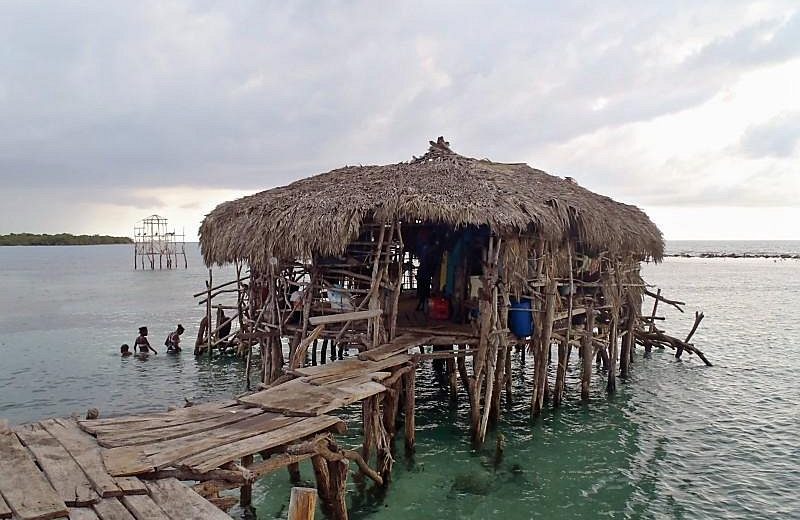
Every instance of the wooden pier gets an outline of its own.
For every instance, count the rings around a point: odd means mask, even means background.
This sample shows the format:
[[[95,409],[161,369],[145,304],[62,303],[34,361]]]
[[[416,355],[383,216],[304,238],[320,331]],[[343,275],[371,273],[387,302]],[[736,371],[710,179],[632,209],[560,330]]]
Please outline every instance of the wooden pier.
[[[321,366],[296,369],[296,379],[234,400],[203,404],[162,413],[101,419],[52,419],[5,430],[0,439],[0,517],[23,520],[56,518],[113,520],[178,519],[216,519],[229,517],[221,511],[239,502],[249,507],[252,484],[258,477],[312,458],[321,503],[331,518],[347,518],[344,496],[349,461],[356,462],[361,472],[381,484],[391,468],[391,449],[365,429],[365,445],[359,452],[338,447],[332,435],[347,430],[341,419],[327,414],[359,400],[374,408],[386,394],[397,395],[404,379],[413,381],[414,358],[404,352],[416,345],[406,339],[403,343],[371,353],[380,360],[354,358]],[[404,411],[414,416],[414,391],[407,390]],[[380,465],[374,469],[369,468],[370,449],[381,450]],[[239,487],[239,497],[219,493]]]

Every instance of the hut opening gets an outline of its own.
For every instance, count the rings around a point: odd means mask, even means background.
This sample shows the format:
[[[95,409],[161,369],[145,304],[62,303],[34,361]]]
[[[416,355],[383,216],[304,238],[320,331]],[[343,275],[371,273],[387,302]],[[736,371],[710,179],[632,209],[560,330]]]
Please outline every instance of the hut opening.
[[[664,245],[661,232],[641,210],[584,189],[573,180],[556,177],[522,164],[507,164],[460,156],[440,137],[421,158],[385,166],[348,166],[223,204],[207,215],[200,228],[200,244],[206,265],[236,264],[238,279],[201,291],[211,332],[203,340],[209,354],[223,341],[247,357],[248,370],[259,369],[262,390],[299,378],[314,383],[315,366],[338,362],[347,355],[373,364],[369,381],[386,384],[382,427],[393,437],[400,396],[412,394],[406,413],[407,443],[413,444],[413,374],[417,361],[433,359],[455,393],[460,386],[469,398],[471,434],[481,444],[511,393],[511,348],[521,349],[534,364],[534,376],[528,387],[531,414],[538,415],[548,401],[557,407],[564,400],[567,363],[577,363],[581,374],[580,399],[588,400],[593,370],[604,370],[607,392],[615,391],[617,377],[628,377],[635,348],[672,348],[679,358],[685,351],[710,364],[690,340],[671,337],[658,327],[657,304],[683,305],[650,290],[638,273],[641,261],[661,261]],[[239,326],[221,339],[212,325],[212,298],[225,291],[236,294],[235,314],[227,319]],[[338,376],[324,380],[360,384],[366,375],[344,362]],[[643,297],[651,296],[655,303],[650,313],[643,309]],[[552,345],[557,345],[554,371],[548,370]]]

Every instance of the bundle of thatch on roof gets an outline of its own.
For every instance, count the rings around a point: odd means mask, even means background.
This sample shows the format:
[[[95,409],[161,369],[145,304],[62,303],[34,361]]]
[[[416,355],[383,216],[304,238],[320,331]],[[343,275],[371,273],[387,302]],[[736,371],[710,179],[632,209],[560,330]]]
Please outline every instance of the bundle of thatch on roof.
[[[546,240],[559,242],[573,236],[587,249],[608,252],[613,255],[631,255],[659,260],[664,252],[662,234],[643,211],[634,206],[623,204],[583,188],[570,179],[556,177],[522,163],[505,164],[461,156],[451,151],[447,142],[439,138],[424,156],[411,161],[381,166],[348,166],[222,204],[206,216],[200,228],[200,243],[205,262],[209,265],[245,260],[255,267],[266,266],[270,258],[309,258],[312,254],[331,255],[341,253],[357,236],[364,221],[424,221],[457,227],[486,225],[499,235],[535,234]]]

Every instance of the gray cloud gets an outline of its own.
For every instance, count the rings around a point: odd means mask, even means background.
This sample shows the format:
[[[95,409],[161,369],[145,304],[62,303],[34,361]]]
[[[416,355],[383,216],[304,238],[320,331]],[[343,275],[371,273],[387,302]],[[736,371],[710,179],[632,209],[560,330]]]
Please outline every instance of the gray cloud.
[[[182,185],[249,189],[269,187],[345,164],[392,162],[423,153],[428,139],[444,133],[459,152],[518,162],[523,152],[548,143],[564,141],[601,128],[645,120],[689,108],[710,99],[745,70],[797,56],[799,19],[779,2],[754,25],[738,22],[748,5],[721,0],[709,2],[627,3],[455,4],[444,2],[396,5],[368,2],[347,4],[277,3],[138,2],[123,4],[104,2],[37,4],[3,2],[0,11],[0,188],[23,187],[54,191],[89,186],[108,196],[134,188]],[[664,47],[705,31],[717,36],[684,59],[670,58]]]

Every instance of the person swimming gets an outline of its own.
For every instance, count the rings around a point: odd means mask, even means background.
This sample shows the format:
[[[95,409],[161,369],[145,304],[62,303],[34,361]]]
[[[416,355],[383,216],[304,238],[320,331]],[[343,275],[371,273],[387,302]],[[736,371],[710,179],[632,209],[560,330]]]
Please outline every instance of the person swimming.
[[[121,357],[127,357],[132,355],[132,352],[130,352],[130,348],[128,344],[122,344],[120,348],[120,353]]]
[[[134,349],[138,351],[139,356],[148,356],[150,351],[157,355],[158,353],[150,344],[148,338],[147,340],[148,331],[147,327],[139,327],[139,335],[136,339],[134,343]]]

